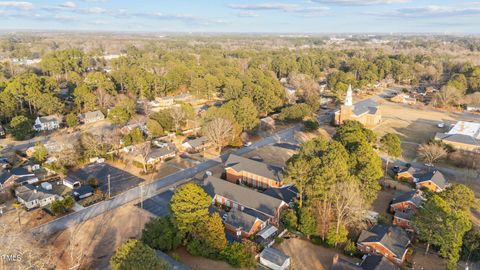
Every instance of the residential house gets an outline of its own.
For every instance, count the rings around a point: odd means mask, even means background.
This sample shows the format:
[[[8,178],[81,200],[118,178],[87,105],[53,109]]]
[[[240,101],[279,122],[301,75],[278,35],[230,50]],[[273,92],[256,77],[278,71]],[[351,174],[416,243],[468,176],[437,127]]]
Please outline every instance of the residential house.
[[[412,210],[406,210],[404,211],[395,211],[393,219],[392,224],[400,227],[408,231],[414,231],[414,228],[412,223],[412,219],[416,211]]]
[[[449,185],[447,180],[443,174],[439,171],[438,170],[434,170],[429,172],[419,175],[415,182],[416,182],[416,187],[417,189],[426,188],[433,192],[440,192],[444,190]]]
[[[480,152],[480,123],[462,121],[458,121],[447,133],[436,133],[435,140],[438,140],[450,145],[454,148],[460,150],[474,152]]]
[[[25,168],[21,167],[17,167],[10,170],[5,170],[0,172],[0,190],[5,190],[15,185],[13,184],[23,184],[26,182],[34,183],[39,181],[38,180],[33,172],[28,170]]]
[[[233,233],[238,237],[247,238],[251,236],[260,230],[266,227],[267,223],[268,217],[260,213],[253,210],[243,208],[245,209],[243,211],[233,208],[227,212],[225,211],[220,214],[224,222],[225,229]]]
[[[231,182],[244,184],[252,187],[264,189],[272,187],[283,187],[283,169],[279,167],[271,165],[251,159],[233,154],[231,154],[225,163],[226,179]]]
[[[352,89],[350,85],[347,91],[347,95],[344,103],[339,110],[334,113],[333,123],[336,125],[341,125],[342,122],[348,120],[355,120],[361,123],[367,127],[374,127],[378,125],[381,121],[381,113],[379,105],[372,99],[367,99],[353,104],[353,93]]]
[[[134,149],[133,153],[137,154],[134,158],[134,160],[142,164],[146,164],[151,165],[155,164],[159,162],[162,162],[169,158],[172,158],[176,156],[177,149],[174,145],[170,143],[165,143],[167,144],[163,147],[159,148],[151,148],[151,149],[145,157],[139,154]]]
[[[15,189],[15,194],[19,203],[29,210],[38,207],[43,207],[49,204],[58,199],[58,195],[55,194],[40,187],[35,187],[31,185],[24,185]]]
[[[94,189],[90,186],[82,186],[78,188],[77,188],[72,191],[72,194],[75,199],[76,200],[80,200],[88,197],[93,195],[94,193]]]
[[[337,253],[333,259],[332,270],[399,270],[400,268],[384,257],[377,255],[365,255],[361,263],[353,263],[346,260],[342,258],[341,259]]]
[[[0,138],[5,138],[6,134],[5,130],[1,124],[0,126]]]
[[[416,211],[418,207],[421,207],[425,199],[422,196],[422,192],[419,190],[413,190],[411,191],[395,195],[390,206],[390,211],[394,213],[393,224],[403,228],[409,231],[413,231],[413,227],[411,223],[411,220]]]
[[[80,122],[84,124],[93,123],[99,121],[106,119],[105,118],[104,114],[99,110],[97,110],[95,111],[83,113],[79,115]]]
[[[51,116],[37,117],[34,124],[33,129],[38,132],[43,131],[49,131],[54,130],[59,128],[62,120],[60,116],[54,115],[49,115]]]
[[[134,124],[130,124],[123,126],[120,130],[120,131],[122,135],[126,135],[130,134],[130,132],[136,128],[138,128],[144,133],[148,132],[147,131],[146,126],[144,124],[140,123],[132,123]]]
[[[412,191],[401,193],[397,193],[392,200],[392,201],[390,205],[390,211],[393,212],[401,211],[404,212],[408,210],[412,210],[414,211],[423,204],[424,199],[422,196],[422,192],[418,190],[412,190]]]
[[[480,105],[474,106],[476,105],[467,105],[466,108],[467,111],[470,112],[480,112]]]
[[[407,251],[407,248],[410,243],[410,238],[405,230],[398,226],[382,224],[378,224],[368,230],[363,230],[357,242],[357,248],[364,253],[381,255],[393,262],[400,265],[404,262]]]
[[[281,210],[288,207],[287,203],[281,200],[245,187],[227,181],[213,176],[209,176],[203,181],[202,185],[205,191],[213,198],[213,202],[216,204],[230,209],[231,215],[240,215],[237,217],[232,217],[228,219],[236,222],[242,220],[248,220],[248,224],[252,225],[251,227],[247,226],[243,226],[241,229],[241,235],[250,235],[254,233],[259,229],[263,229],[260,223],[255,220],[258,218],[262,224],[278,224]],[[235,224],[229,224],[233,227],[240,228]],[[247,217],[248,215],[252,217]]]
[[[211,146],[211,144],[209,140],[205,137],[204,136],[193,139],[185,141],[182,145],[183,148],[188,152],[198,152],[203,151],[207,148]]]
[[[260,119],[260,128],[264,130],[274,130],[275,128],[275,119],[271,118],[273,117],[268,116]]]
[[[291,261],[289,256],[286,255],[280,251],[274,248],[268,247],[267,246],[260,254],[260,258],[259,260],[260,264],[270,269],[275,270],[285,270],[290,268]]]

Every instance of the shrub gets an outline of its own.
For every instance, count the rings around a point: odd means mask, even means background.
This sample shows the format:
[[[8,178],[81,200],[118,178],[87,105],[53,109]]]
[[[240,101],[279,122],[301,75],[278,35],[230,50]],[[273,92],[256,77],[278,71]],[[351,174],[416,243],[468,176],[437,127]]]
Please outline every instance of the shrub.
[[[328,230],[326,238],[326,242],[329,246],[333,247],[339,244],[346,242],[348,239],[348,231],[343,224],[339,226],[338,234],[336,231],[336,228],[337,227],[333,226]]]
[[[151,219],[148,223],[146,223],[142,233],[141,241],[147,245],[154,249],[158,249],[164,251],[169,251],[177,248],[180,244],[183,238],[183,236],[178,230],[172,221],[170,217],[164,217],[160,218]]]
[[[256,265],[255,257],[248,249],[244,244],[239,243],[235,242],[237,243],[230,244],[223,250],[220,253],[220,257],[231,265],[235,267],[244,268],[250,268]]]
[[[304,122],[304,127],[305,131],[314,131],[318,129],[319,128],[319,124],[318,121],[314,120],[308,120]]]
[[[346,255],[353,256],[356,254],[357,250],[356,244],[352,241],[349,239],[345,242],[344,251],[344,252]]]
[[[286,209],[288,210],[283,211],[281,220],[282,220],[283,225],[289,230],[297,230],[298,222],[297,214],[296,214],[295,210],[291,209]]]
[[[138,240],[131,239],[125,242],[116,250],[115,254],[111,257],[110,261],[110,265],[112,270],[144,270],[154,269],[163,270],[168,269],[167,264],[156,255],[155,250],[145,245]]]

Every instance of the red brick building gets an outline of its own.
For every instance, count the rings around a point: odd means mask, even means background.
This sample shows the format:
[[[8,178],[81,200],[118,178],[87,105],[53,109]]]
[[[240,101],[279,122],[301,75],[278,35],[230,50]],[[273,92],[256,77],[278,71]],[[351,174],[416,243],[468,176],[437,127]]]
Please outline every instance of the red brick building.
[[[279,167],[271,165],[258,161],[232,154],[231,154],[225,164],[226,179],[233,183],[241,183],[255,188],[266,189],[272,187],[279,187],[283,186],[283,169]]]
[[[383,224],[379,224],[372,227],[369,231],[363,230],[357,242],[357,248],[361,251],[368,254],[376,254],[381,255],[393,262],[400,265],[404,262],[408,245],[410,245],[410,238],[405,230],[401,228],[401,227]]]

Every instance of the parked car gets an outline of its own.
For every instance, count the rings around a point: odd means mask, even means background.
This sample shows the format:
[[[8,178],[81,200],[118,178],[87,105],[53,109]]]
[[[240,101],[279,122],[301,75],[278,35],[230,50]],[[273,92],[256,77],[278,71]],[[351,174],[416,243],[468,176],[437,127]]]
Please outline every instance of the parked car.
[[[400,167],[398,166],[394,166],[392,169],[392,170],[394,173],[398,173],[400,171]]]
[[[445,127],[445,123],[442,122],[436,125],[438,126],[436,127],[440,128],[444,128]]]
[[[251,146],[253,144],[251,143],[253,142],[249,141],[245,143],[244,146],[247,147]]]

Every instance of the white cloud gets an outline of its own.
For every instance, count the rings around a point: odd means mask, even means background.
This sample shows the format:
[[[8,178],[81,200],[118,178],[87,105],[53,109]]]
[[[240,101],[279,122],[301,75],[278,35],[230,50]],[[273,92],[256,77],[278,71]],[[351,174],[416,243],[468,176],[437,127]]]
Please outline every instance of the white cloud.
[[[239,17],[258,17],[259,15],[257,13],[251,12],[240,12],[236,14]]]
[[[34,6],[31,2],[13,1],[3,1],[1,2],[0,3],[0,7],[9,8],[13,8],[25,10],[29,10],[34,8]]]
[[[431,5],[427,6],[417,7],[397,9],[393,11],[381,13],[372,13],[370,14],[386,17],[399,17],[418,18],[441,17],[450,17],[469,16],[473,15],[477,16],[480,15],[480,7],[453,6],[435,5]]]
[[[229,7],[233,9],[246,10],[258,10],[256,11],[265,10],[279,10],[285,12],[309,13],[314,13],[321,12],[325,11],[329,9],[328,7],[308,6],[302,6],[294,4],[278,3],[262,3],[260,4],[251,4],[229,5]]]
[[[70,1],[60,4],[60,7],[69,8],[76,8],[77,6],[74,2]]]
[[[411,2],[411,0],[310,0],[313,2],[330,5],[354,6],[374,5],[391,4],[399,4],[404,3]]]

